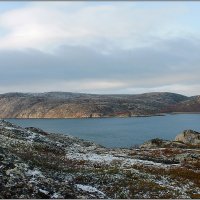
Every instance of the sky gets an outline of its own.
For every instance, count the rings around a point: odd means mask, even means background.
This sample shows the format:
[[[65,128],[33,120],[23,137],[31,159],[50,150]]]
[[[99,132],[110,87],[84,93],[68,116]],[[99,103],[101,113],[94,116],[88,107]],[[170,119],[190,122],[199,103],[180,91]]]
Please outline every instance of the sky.
[[[150,92],[173,92],[189,96],[200,95],[200,23],[200,2],[144,1],[107,2],[83,1],[74,2],[66,1],[43,1],[39,2],[17,1],[2,2],[0,4],[0,93],[15,92],[41,92],[58,91],[109,94],[136,94]]]

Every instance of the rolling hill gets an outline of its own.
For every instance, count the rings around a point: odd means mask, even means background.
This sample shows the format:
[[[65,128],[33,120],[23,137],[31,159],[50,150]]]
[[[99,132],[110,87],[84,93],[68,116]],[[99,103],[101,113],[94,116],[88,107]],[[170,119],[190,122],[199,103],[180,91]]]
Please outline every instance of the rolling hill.
[[[165,112],[200,112],[200,96],[190,97],[178,94],[163,92],[148,93],[133,95],[107,95],[87,94],[81,93],[59,92],[49,92],[47,93],[8,93],[0,95],[0,118],[70,118],[105,117],[128,117],[140,115],[150,115]]]

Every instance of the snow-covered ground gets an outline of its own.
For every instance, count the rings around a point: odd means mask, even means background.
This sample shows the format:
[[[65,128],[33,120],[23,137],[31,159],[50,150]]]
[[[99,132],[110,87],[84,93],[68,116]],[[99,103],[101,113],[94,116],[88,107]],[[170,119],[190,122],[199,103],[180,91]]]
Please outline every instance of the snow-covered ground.
[[[129,166],[136,164],[140,164],[150,166],[148,165],[164,168],[171,166],[178,166],[178,164],[167,164],[159,163],[151,161],[138,159],[127,158],[114,156],[110,154],[97,154],[89,152],[90,153],[70,153],[66,154],[66,156],[68,159],[77,160],[82,160],[91,162],[95,163],[110,164],[113,162],[119,162],[122,167]]]

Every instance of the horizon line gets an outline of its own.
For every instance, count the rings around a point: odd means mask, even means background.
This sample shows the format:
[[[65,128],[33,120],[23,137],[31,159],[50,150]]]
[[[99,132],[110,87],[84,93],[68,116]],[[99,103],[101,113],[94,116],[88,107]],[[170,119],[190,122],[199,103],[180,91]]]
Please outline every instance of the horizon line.
[[[97,95],[139,95],[148,94],[159,93],[163,93],[176,94],[188,97],[199,96],[199,94],[189,96],[189,95],[178,93],[166,91],[161,91],[155,92],[157,91],[151,92],[135,93],[94,93],[90,92],[92,93],[86,92],[78,92],[62,91],[48,91],[46,92],[10,92],[0,93],[0,95],[9,94],[37,94],[54,93],[67,93],[80,94]]]

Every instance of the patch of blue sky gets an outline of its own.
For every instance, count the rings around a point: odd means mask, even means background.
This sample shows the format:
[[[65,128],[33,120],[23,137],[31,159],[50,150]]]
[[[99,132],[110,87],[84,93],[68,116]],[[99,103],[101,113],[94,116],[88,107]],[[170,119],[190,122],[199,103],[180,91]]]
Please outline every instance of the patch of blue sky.
[[[9,31],[4,29],[0,27],[0,37],[3,37],[7,35]]]
[[[29,2],[18,1],[14,2],[16,1],[10,1],[4,2],[6,1],[0,1],[0,12],[2,12],[9,11],[9,10],[21,8],[27,5]]]

